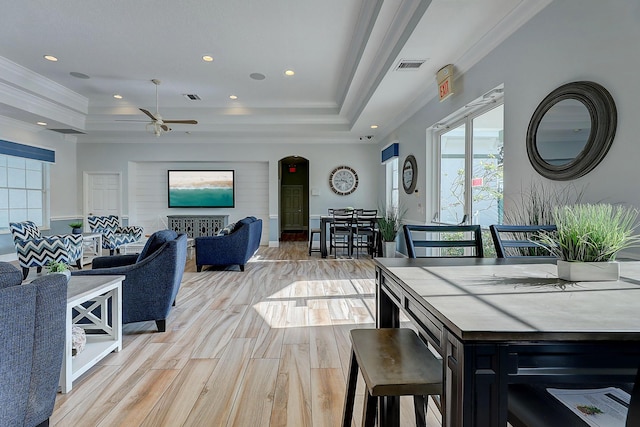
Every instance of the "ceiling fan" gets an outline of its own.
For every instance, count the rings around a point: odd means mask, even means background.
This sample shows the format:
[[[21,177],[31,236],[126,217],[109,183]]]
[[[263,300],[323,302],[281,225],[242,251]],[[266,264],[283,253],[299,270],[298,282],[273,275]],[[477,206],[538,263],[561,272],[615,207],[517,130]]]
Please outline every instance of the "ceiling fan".
[[[199,123],[195,120],[170,120],[164,119],[160,116],[159,112],[158,103],[158,86],[161,82],[157,79],[152,79],[151,82],[155,84],[156,90],[156,109],[155,115],[143,108],[139,108],[142,112],[148,116],[153,121],[147,125],[147,130],[154,133],[156,136],[160,136],[163,130],[166,132],[172,129],[166,124],[195,124]]]

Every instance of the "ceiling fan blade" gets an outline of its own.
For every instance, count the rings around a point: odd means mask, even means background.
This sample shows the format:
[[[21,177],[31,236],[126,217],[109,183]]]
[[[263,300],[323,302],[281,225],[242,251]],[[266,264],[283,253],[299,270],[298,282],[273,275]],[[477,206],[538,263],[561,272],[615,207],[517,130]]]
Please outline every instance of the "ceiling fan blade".
[[[141,111],[151,118],[153,121],[157,121],[156,117],[147,110],[142,108],[140,108],[140,112]]]
[[[160,126],[162,129],[163,130],[166,132],[172,129],[169,128],[169,127],[164,124],[160,125]]]
[[[182,124],[196,124],[199,123],[195,120],[167,120],[163,119],[163,123]]]

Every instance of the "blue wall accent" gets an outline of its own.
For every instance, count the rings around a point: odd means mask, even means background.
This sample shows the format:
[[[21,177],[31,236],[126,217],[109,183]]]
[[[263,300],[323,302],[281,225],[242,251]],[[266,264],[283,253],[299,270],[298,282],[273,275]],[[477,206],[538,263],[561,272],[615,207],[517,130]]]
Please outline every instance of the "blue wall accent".
[[[26,158],[54,163],[55,163],[55,151],[45,149],[16,143],[4,140],[0,140],[0,154],[4,154],[16,157]]]
[[[399,143],[393,143],[381,151],[381,162],[385,163],[384,162],[394,157],[398,157],[399,155]]]

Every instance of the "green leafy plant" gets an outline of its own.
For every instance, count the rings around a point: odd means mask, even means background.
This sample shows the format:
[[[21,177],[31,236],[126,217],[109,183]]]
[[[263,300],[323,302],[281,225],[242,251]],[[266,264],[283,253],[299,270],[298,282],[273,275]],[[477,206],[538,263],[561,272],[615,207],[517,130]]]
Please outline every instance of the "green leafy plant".
[[[50,273],[62,273],[69,270],[70,269],[69,265],[63,262],[57,261],[49,261],[46,265],[47,271]]]
[[[395,208],[397,209],[385,209],[385,215],[378,218],[378,224],[381,235],[383,241],[387,242],[391,242],[395,240],[402,224],[402,219],[405,213],[406,213],[406,209]]]
[[[614,261],[616,256],[621,250],[638,245],[640,241],[640,236],[634,234],[636,220],[639,212],[634,208],[619,205],[603,204],[579,204],[571,206],[558,206],[553,209],[553,218],[558,232],[550,233],[543,232],[538,234],[540,244],[546,246],[559,259],[567,261],[588,262],[603,262]]]
[[[572,184],[562,187],[546,187],[539,183],[533,182],[528,189],[523,189],[517,198],[513,200],[508,209],[504,214],[504,224],[523,225],[551,225],[556,224],[552,213],[556,207],[567,206],[579,204],[583,196],[584,189],[578,189]],[[550,256],[549,250],[542,242],[539,247],[507,248],[512,255],[531,256]],[[509,239],[520,240],[522,236],[505,234]],[[531,240],[536,241],[539,237],[532,235]]]
[[[82,228],[83,226],[83,222],[79,221],[78,222],[74,222],[67,224],[73,229],[78,228]]]

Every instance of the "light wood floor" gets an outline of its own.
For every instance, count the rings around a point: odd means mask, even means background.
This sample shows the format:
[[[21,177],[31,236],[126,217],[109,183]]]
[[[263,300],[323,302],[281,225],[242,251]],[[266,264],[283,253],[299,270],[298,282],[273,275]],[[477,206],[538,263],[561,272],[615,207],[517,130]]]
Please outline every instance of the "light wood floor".
[[[350,348],[348,330],[358,327],[374,327],[375,295],[373,262],[369,259],[320,259],[318,252],[308,257],[306,242],[282,242],[280,248],[261,247],[258,253],[247,265],[245,271],[205,271],[196,274],[192,259],[188,263],[176,304],[167,322],[167,333],[158,333],[153,322],[124,325],[123,351],[111,354],[74,383],[72,391],[66,395],[58,394],[51,424],[55,426],[296,426],[340,426]],[[411,398],[403,398],[402,411],[403,426],[414,425]],[[360,379],[353,425],[360,425],[363,387]],[[430,405],[428,426],[440,425],[439,413]]]

